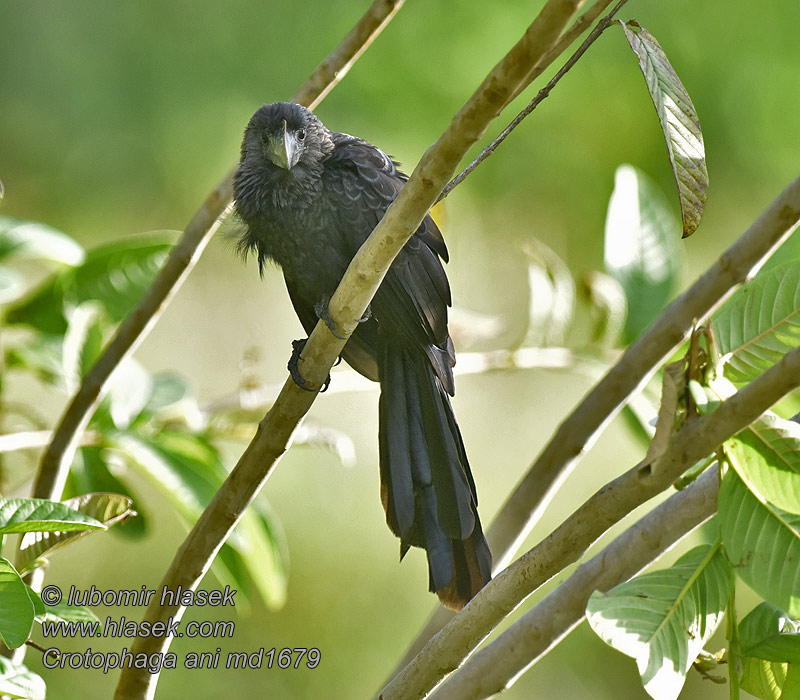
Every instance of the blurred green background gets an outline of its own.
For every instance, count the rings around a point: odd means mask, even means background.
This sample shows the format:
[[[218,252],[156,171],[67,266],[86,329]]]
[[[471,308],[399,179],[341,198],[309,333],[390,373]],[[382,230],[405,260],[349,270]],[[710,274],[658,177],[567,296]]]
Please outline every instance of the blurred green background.
[[[343,0],[193,2],[0,1],[0,176],[6,191],[0,213],[46,222],[88,245],[154,229],[182,229],[214,184],[235,164],[243,127],[258,105],[289,97],[370,4]],[[350,434],[356,446],[356,466],[344,467],[333,453],[298,447],[285,456],[264,491],[286,530],[291,557],[288,603],[279,611],[237,609],[234,640],[177,640],[172,651],[253,651],[261,647],[319,647],[323,661],[312,670],[176,671],[162,673],[158,698],[217,697],[335,698],[371,697],[435,605],[419,550],[397,564],[398,544],[386,527],[378,496],[376,389],[368,392],[332,392],[316,401],[309,419]],[[618,28],[600,39],[544,104],[447,200],[444,228],[452,259],[448,268],[457,307],[498,317],[501,329],[493,337],[459,350],[505,347],[520,337],[527,314],[527,269],[520,247],[535,237],[565,259],[575,276],[602,267],[602,226],[616,166],[629,161],[649,174],[677,206],[663,139],[635,60]],[[691,95],[703,125],[711,184],[704,223],[684,245],[688,283],[717,257],[798,172],[800,91],[796,29],[800,24],[800,4],[788,0],[742,3],[630,1],[619,16],[635,18],[659,40]],[[368,138],[411,168],[488,71],[519,36],[542,2],[411,1],[316,112],[329,127]],[[301,335],[276,269],[260,281],[254,264],[243,264],[224,235],[219,235],[136,356],[153,372],[169,369],[188,375],[201,402],[228,396],[241,384],[243,365],[263,383],[283,382],[290,340]],[[519,370],[460,377],[455,407],[468,448],[487,524],[560,421],[588,389],[591,380],[577,371]],[[159,495],[141,486],[150,513],[160,512],[147,539],[135,544],[111,534],[79,544],[72,556],[55,555],[47,581],[65,586],[115,588],[155,587],[185,532]],[[609,650],[584,625],[505,694],[507,698],[552,697],[604,700],[645,698],[633,662]],[[622,421],[615,421],[567,482],[528,541],[535,543],[595,489],[640,459],[641,448]],[[53,698],[108,698],[117,680],[96,671],[43,671]],[[729,691],[690,674],[683,698],[722,699]],[[493,137],[535,93],[529,89],[489,131]],[[38,412],[55,421],[64,400],[44,395]],[[94,649],[120,650],[122,640],[91,640]],[[25,381],[7,386],[10,397],[30,395]],[[209,619],[206,610],[188,611],[186,619]],[[571,344],[580,346],[587,334],[579,325]],[[31,669],[42,670],[36,653],[27,654]],[[225,446],[232,462],[243,446]],[[256,366],[243,360],[257,348]],[[216,587],[210,575],[202,587]]]

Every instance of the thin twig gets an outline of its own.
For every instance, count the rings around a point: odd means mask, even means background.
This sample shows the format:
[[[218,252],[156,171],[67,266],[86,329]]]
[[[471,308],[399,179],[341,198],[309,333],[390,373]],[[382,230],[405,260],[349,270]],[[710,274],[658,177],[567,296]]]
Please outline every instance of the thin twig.
[[[479,651],[430,697],[436,700],[476,700],[490,697],[506,688],[544,656],[548,651],[581,622],[588,599],[595,589],[604,592],[635,575],[654,561],[679,540],[713,515],[716,510],[719,476],[716,469],[711,469],[685,490],[676,493],[624,532],[596,555],[582,565],[567,579],[491,643]]]
[[[602,364],[596,357],[584,356],[566,347],[526,347],[513,349],[501,349],[482,352],[466,352],[458,354],[458,361],[452,372],[457,376],[484,374],[490,372],[523,369],[573,369],[579,365],[606,368],[610,363]],[[246,387],[236,392],[208,401],[200,406],[201,411],[208,414],[230,411],[263,409],[273,403],[283,385],[273,383]],[[332,381],[326,391],[327,395],[358,392],[378,392],[378,386],[352,369],[343,368],[332,373]],[[0,436],[0,452],[3,452],[3,436]]]
[[[446,185],[437,202],[442,200],[486,159],[490,156],[505,139],[542,101],[547,98],[552,90],[577,62],[602,33],[610,26],[613,21],[614,16],[628,0],[619,0],[616,6],[604,17],[600,21],[576,51],[550,81],[537,94],[534,98],[472,162]]]
[[[529,75],[524,83],[510,99],[515,99],[561,55],[565,52],[570,45],[589,27],[594,23],[614,0],[598,0],[595,4],[578,18],[573,24],[561,37],[558,42],[540,61],[535,68]]]
[[[329,304],[330,314],[344,338],[334,337],[325,322],[319,322],[308,339],[300,359],[300,371],[310,386],[321,386],[349,336],[355,328],[394,258],[416,229],[466,151],[474,144],[497,113],[498,105],[515,89],[542,54],[552,47],[581,0],[549,0],[522,38],[486,78],[439,139],[425,154],[403,189],[352,261]],[[286,449],[296,426],[311,406],[316,394],[302,390],[289,378],[273,407],[260,423],[255,437],[182,544],[161,583],[162,588],[193,590],[210,566],[216,553],[268,477],[274,465]],[[115,693],[115,700],[140,700],[153,698],[157,678],[144,669],[124,668]],[[180,620],[186,608],[178,605],[160,606],[157,599],[146,610],[145,621]],[[131,654],[164,652],[172,641],[168,638],[137,637],[131,647]]]
[[[788,353],[775,365],[718,406],[717,410],[687,423],[673,435],[664,451],[652,464],[643,462],[603,487],[582,505],[550,535],[489,582],[466,606],[429,641],[417,655],[378,695],[379,700],[412,700],[425,697],[447,674],[460,666],[495,627],[529,595],[548,580],[579,559],[597,539],[636,508],[668,488],[687,469],[714,450],[727,439],[742,430],[784,396],[800,385],[800,347]]]
[[[48,430],[39,430],[37,431],[22,431],[0,435],[0,454],[23,450],[37,449],[47,446],[51,441],[53,436],[53,432]],[[88,445],[96,445],[99,441],[99,435],[93,431],[87,431],[80,439],[79,443],[81,446]]]
[[[498,570],[505,568],[514,552],[536,521],[552,494],[572,469],[589,445],[618,412],[633,392],[647,381],[691,329],[695,320],[705,318],[791,234],[800,220],[800,178],[796,178],[749,228],[692,287],[672,303],[639,339],[627,351],[562,424],[488,529],[487,536]],[[475,623],[464,619],[471,604],[459,616],[459,621],[451,625],[452,615],[440,607],[411,646],[412,659],[386,687],[396,686],[404,690],[409,687],[433,688],[445,674],[457,667],[492,626],[484,625],[475,630]],[[497,609],[498,620],[506,610]],[[558,569],[551,570],[548,576],[556,574]],[[568,557],[564,565],[576,559]]]

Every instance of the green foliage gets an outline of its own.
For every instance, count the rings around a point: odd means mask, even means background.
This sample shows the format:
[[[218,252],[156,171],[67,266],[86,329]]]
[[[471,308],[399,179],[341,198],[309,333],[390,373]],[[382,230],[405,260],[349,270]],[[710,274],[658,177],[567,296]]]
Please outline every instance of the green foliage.
[[[21,498],[0,499],[0,534],[6,533],[68,531],[94,529],[104,529],[103,524],[92,517],[73,509],[62,503],[58,503],[43,499]]]
[[[54,551],[90,534],[93,529],[105,529],[122,522],[136,514],[131,508],[132,503],[130,499],[123,495],[111,493],[88,493],[52,505],[64,507],[75,512],[82,517],[98,524],[93,528],[65,527],[53,528],[33,527],[27,528],[19,546],[20,551],[19,566],[21,571],[30,570]]]
[[[8,324],[24,324],[41,332],[62,335],[67,331],[69,314],[75,308],[88,301],[100,302],[113,323],[120,322],[132,309],[151,284],[169,250],[172,236],[166,233],[130,238],[104,245],[89,251],[81,264],[61,271],[46,281],[30,296],[7,309],[4,320]]]
[[[628,312],[625,328],[625,342],[631,342],[644,330],[662,309],[675,291],[683,265],[683,253],[678,241],[679,227],[663,195],[646,175],[632,166],[624,165],[617,169],[614,188],[609,202],[605,226],[605,269],[621,286],[625,293]]]
[[[69,475],[64,505],[30,499],[0,502],[0,532],[27,532],[20,544],[20,567],[23,572],[86,532],[77,531],[90,526],[101,528],[130,520],[131,524],[121,530],[128,538],[144,535],[148,514],[146,504],[136,504],[140,514],[133,511],[134,496],[128,483],[130,470],[137,471],[161,489],[187,524],[194,523],[228,474],[209,429],[182,376],[171,374],[153,377],[137,362],[129,357],[113,373],[104,398],[88,426],[98,437],[98,444],[80,447]],[[5,323],[27,328],[20,341],[9,343],[5,348],[7,368],[23,372],[70,394],[76,391],[109,342],[118,323],[131,311],[152,283],[170,247],[171,232],[122,239],[85,252],[66,235],[38,223],[0,218],[0,260],[25,257],[62,265],[24,299],[11,301],[4,312]],[[288,556],[284,536],[275,515],[261,502],[247,513],[229,543],[225,544],[213,568],[218,577],[240,590],[239,599],[244,605],[248,589],[274,608],[285,601]]]
[[[87,494],[81,497],[61,503],[43,499],[0,499],[0,533],[25,533],[20,546],[20,571],[25,571],[25,564],[43,558],[55,549],[76,540],[78,536],[100,529],[106,529],[130,514],[129,501],[125,499],[124,510],[120,512],[120,497],[113,494]],[[35,620],[50,619],[84,619],[95,617],[87,609],[61,605],[46,606],[39,595],[24,583],[17,569],[7,559],[0,557],[0,640],[9,648],[17,648],[28,640]],[[0,692],[8,692],[14,698],[19,691],[2,684],[7,681],[11,683],[32,682],[37,687],[35,679],[18,667],[0,667]]]
[[[800,614],[800,499],[800,425],[768,411],[723,445],[723,451],[728,464],[719,493],[717,526],[724,548],[714,555],[764,599],[729,638],[729,664],[741,663],[741,687],[758,697],[770,700],[795,698],[800,690],[800,624],[795,620]],[[713,319],[712,326],[720,355],[707,385],[693,379],[687,385],[698,414],[709,414],[736,390],[730,380],[740,385],[751,381],[800,344],[796,326],[800,264],[795,260],[763,273],[737,291]],[[681,601],[668,602],[669,580],[676,581],[687,557],[670,569],[639,577],[610,591],[608,595],[593,594],[586,611],[591,625],[606,642],[637,659],[645,688],[655,698],[675,698],[683,682],[682,678],[707,638],[699,629],[693,632],[687,657],[665,652],[662,634],[673,644],[686,638],[678,630],[691,630],[691,620],[680,618]],[[705,615],[718,622],[726,601],[707,593],[697,598],[695,623]],[[649,585],[660,587],[661,608],[653,607]],[[669,614],[682,621],[670,633]]]
[[[646,691],[656,700],[672,700],[677,697],[684,683],[685,675],[719,623],[727,605],[731,587],[730,567],[719,546],[704,545],[696,548],[684,555],[670,568],[640,576],[605,593],[594,592],[587,603],[587,618],[593,630],[609,645],[635,659]]]
[[[796,260],[781,265],[751,280],[726,302],[713,319],[713,328],[724,364],[724,375],[736,384],[744,384],[761,374],[766,369],[774,364],[788,351],[800,343],[800,267]]]
[[[768,601],[794,615],[800,614],[800,592],[795,583],[800,565],[800,514],[787,512],[768,502],[760,500],[764,496],[750,490],[735,471],[730,471],[723,480],[719,498],[719,510],[720,526],[725,547],[739,577]]]
[[[36,674],[28,670],[24,665],[17,664],[0,654],[0,694],[10,698],[23,698],[27,700],[44,700],[46,692],[44,680]]]
[[[8,648],[16,648],[22,645],[27,640],[33,625],[35,612],[34,605],[28,593],[27,587],[11,563],[4,558],[0,558],[0,639]]]
[[[741,621],[738,631],[738,655],[742,664],[741,688],[762,700],[791,700],[800,696],[800,622],[767,603],[761,603]]]
[[[699,118],[690,97],[657,40],[635,21],[620,22],[631,47],[636,54],[665,137],[670,161],[678,191],[681,210],[684,238],[692,234],[698,227],[704,210],[707,196],[708,178],[703,138]]]

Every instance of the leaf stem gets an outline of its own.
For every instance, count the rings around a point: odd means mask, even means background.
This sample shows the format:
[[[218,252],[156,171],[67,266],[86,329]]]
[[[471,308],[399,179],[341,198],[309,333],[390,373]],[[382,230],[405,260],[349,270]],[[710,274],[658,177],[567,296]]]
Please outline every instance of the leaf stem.
[[[739,671],[739,650],[738,627],[735,605],[735,581],[731,588],[731,592],[726,612],[727,622],[726,628],[728,672],[729,678],[729,696],[730,700],[740,700]]]

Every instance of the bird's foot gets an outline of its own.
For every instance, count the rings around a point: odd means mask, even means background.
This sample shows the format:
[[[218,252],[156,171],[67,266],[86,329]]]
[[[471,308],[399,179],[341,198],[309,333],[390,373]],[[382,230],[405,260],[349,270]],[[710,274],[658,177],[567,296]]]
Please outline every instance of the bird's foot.
[[[340,340],[345,340],[345,337],[338,332],[338,326],[331,316],[329,310],[330,297],[325,297],[317,303],[314,308],[316,314],[319,319],[323,320],[333,335]],[[368,306],[363,316],[357,322],[362,323],[368,321],[372,316],[371,306]]]
[[[287,368],[293,380],[298,387],[306,391],[313,392],[317,390],[310,386],[303,377],[299,370],[299,362],[302,351],[308,339],[292,340],[292,353]],[[331,379],[330,375],[328,375],[320,390],[320,394],[328,389]]]
[[[363,316],[359,319],[358,318],[358,323],[363,323],[371,319],[372,318],[372,314],[371,305],[366,307],[366,309]]]
[[[333,335],[340,340],[345,340],[345,337],[338,332],[338,327],[336,323],[332,318],[329,311],[329,297],[324,297],[315,305],[314,309],[316,314],[319,319],[323,320]]]

